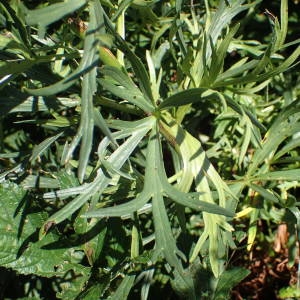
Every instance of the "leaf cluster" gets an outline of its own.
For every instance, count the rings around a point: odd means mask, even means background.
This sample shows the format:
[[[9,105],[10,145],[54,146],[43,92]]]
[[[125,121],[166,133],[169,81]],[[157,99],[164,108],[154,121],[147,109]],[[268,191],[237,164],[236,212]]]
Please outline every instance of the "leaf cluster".
[[[41,1],[35,4],[30,1],[1,1],[0,6],[0,87],[1,91],[0,102],[0,162],[3,169],[0,175],[0,203],[3,213],[0,223],[2,236],[0,265],[21,274],[48,278],[55,296],[62,299],[126,299],[138,295],[143,299],[151,298],[153,284],[161,288],[168,286],[182,299],[224,299],[229,297],[230,290],[248,274],[247,269],[230,267],[229,252],[237,249],[240,241],[239,223],[248,222],[242,235],[247,239],[248,252],[254,246],[257,235],[257,222],[261,219],[276,223],[286,220],[291,224],[300,224],[296,192],[299,187],[300,171],[299,163],[300,125],[299,74],[294,76],[300,53],[299,38],[286,42],[289,32],[288,0],[281,0],[279,17],[267,14],[262,21],[257,11],[261,1],[205,1],[199,4],[192,1],[90,0]],[[264,40],[248,39],[247,27],[253,20],[268,23],[269,33]],[[24,296],[40,298],[42,293],[37,285],[24,291]]]

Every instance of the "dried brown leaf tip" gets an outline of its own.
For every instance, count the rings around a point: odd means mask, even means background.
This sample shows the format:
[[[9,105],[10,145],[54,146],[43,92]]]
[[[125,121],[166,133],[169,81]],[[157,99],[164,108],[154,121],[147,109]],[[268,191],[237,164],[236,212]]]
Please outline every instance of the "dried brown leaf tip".
[[[57,223],[54,221],[51,221],[47,222],[44,226],[44,233],[47,233],[51,227],[55,225]]]
[[[275,22],[275,20],[277,17],[271,12],[267,9],[265,9],[264,14],[268,17],[274,22]]]

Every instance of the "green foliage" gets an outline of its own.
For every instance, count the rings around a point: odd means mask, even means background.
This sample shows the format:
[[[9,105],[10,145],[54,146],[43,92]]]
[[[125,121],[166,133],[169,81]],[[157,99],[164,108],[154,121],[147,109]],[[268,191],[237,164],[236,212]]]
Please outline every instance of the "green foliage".
[[[38,240],[36,229],[40,227],[47,217],[47,213],[43,212],[43,208],[37,200],[25,190],[12,183],[5,183],[1,185],[0,196],[2,216],[1,219],[1,266],[14,269],[20,274],[33,274],[45,277],[57,277],[60,287],[59,295],[65,299],[74,299],[78,293],[84,286],[90,275],[90,268],[79,265],[82,259],[84,254],[79,247],[67,247],[69,246],[54,248],[46,246],[59,241],[59,234],[53,232],[48,235],[42,240]]]
[[[288,0],[281,0],[280,18],[272,17],[265,38],[258,40],[247,36],[246,25],[267,21],[254,15],[261,1],[205,1],[199,4],[188,1],[80,1],[0,1],[0,76],[0,136],[0,162],[3,169],[0,175],[0,205],[3,213],[0,219],[0,229],[2,233],[0,266],[20,274],[46,279],[58,299],[111,299],[150,298],[156,285],[160,291],[169,285],[182,299],[228,299],[230,291],[250,273],[244,268],[230,267],[229,252],[239,246],[238,224],[242,216],[249,214],[249,225],[246,230],[249,251],[257,238],[257,223],[260,218],[279,224],[289,212],[289,222],[299,225],[299,212],[295,194],[300,181],[299,148],[300,117],[299,76],[294,71],[300,56],[299,40],[286,42],[289,32]],[[41,289],[36,284],[20,296],[43,298]]]
[[[299,297],[300,296],[299,292],[299,288],[292,286],[287,288],[281,289],[279,294],[282,299],[294,299]]]

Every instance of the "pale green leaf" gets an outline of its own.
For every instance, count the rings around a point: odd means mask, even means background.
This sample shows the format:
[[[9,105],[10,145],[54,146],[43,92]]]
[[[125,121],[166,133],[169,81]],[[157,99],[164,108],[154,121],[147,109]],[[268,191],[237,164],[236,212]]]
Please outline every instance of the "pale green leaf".
[[[155,102],[154,101],[153,96],[151,90],[151,86],[150,82],[149,77],[143,63],[141,62],[140,58],[137,57],[125,41],[115,30],[113,25],[107,15],[104,12],[104,18],[109,32],[113,34],[116,40],[116,43],[118,47],[126,56],[130,62],[136,76],[139,82],[140,86],[140,88],[145,96],[145,97],[150,104]]]
[[[299,181],[300,179],[300,169],[295,169],[291,170],[287,170],[268,172],[269,173],[255,175],[250,178],[251,181],[258,181],[256,180],[265,181],[274,181],[272,180],[281,181],[292,181],[294,180]]]
[[[56,224],[61,222],[66,219],[70,216],[77,210],[86,202],[90,199],[90,197],[96,193],[101,193],[107,186],[111,182],[111,178],[106,176],[101,169],[98,169],[96,177],[92,182],[88,184],[82,193],[53,215],[46,221],[41,229],[40,234],[41,238],[46,232],[47,224],[52,223]],[[130,138],[129,138],[110,155],[108,162],[112,163],[116,169],[120,169],[125,162],[147,132],[150,128],[146,126],[140,130],[134,132]],[[151,125],[151,120],[149,120]]]
[[[272,160],[273,157],[279,145],[287,138],[300,130],[300,109],[298,103],[294,103],[284,109],[281,114],[277,117],[268,131],[265,136],[260,148],[257,149],[253,157],[250,165],[247,172],[248,176],[253,174],[257,169],[260,164],[266,160]]]

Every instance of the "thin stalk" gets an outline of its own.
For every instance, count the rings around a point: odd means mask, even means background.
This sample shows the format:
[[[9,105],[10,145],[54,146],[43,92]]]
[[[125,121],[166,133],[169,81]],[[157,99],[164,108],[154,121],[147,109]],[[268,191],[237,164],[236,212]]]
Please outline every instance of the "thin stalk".
[[[125,39],[125,12],[128,6],[126,6],[118,18],[116,22],[116,30],[119,35],[124,39]],[[119,62],[123,67],[124,65],[124,53],[120,50],[118,48],[117,53],[117,58]],[[119,0],[118,3],[119,6],[122,2],[122,0]]]

